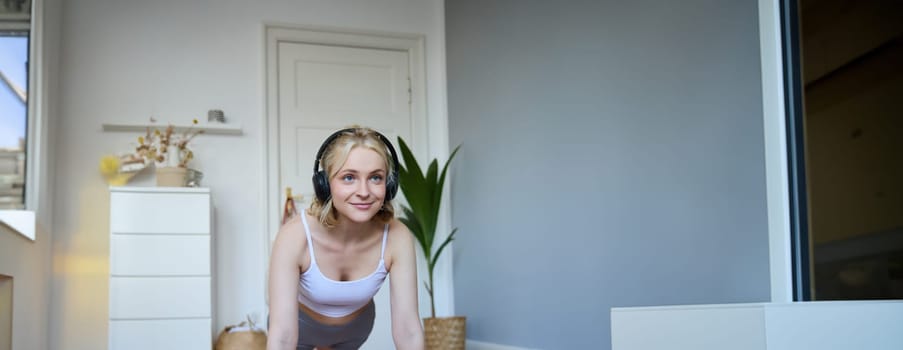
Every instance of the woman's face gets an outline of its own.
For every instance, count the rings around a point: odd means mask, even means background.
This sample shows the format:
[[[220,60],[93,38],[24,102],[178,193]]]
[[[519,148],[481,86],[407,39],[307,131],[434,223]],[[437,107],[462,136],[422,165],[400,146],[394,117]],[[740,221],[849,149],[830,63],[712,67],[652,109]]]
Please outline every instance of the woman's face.
[[[330,180],[330,190],[333,201],[333,205],[341,217],[345,217],[353,222],[361,223],[369,221],[381,209],[386,192],[386,183],[387,171],[385,167],[385,161],[381,155],[374,150],[362,147],[355,147],[350,152],[347,159],[336,174]]]

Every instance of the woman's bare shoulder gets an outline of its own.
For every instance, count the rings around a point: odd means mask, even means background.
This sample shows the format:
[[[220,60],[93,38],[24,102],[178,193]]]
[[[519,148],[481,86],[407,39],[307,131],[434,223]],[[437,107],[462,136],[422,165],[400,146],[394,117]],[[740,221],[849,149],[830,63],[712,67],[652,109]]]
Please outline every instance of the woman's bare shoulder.
[[[406,225],[397,218],[393,218],[389,223],[389,233],[390,237],[394,235],[410,235],[410,232]]]
[[[397,247],[403,249],[408,248],[412,243],[413,239],[412,235],[406,225],[396,218],[393,218],[389,224],[387,243],[391,249]]]
[[[397,219],[393,219],[389,225],[389,230],[387,242],[387,268],[390,272],[397,261],[405,262],[405,264],[415,264],[414,257],[414,237],[404,223]]]
[[[273,243],[273,250],[286,250],[296,254],[306,247],[307,244],[304,227],[299,214],[290,219],[279,228],[275,241]]]

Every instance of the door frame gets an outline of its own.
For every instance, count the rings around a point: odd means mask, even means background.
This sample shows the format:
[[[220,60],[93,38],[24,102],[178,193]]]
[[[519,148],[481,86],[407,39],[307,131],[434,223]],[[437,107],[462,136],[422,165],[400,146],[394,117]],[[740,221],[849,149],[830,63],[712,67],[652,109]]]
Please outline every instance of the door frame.
[[[790,175],[788,154],[784,74],[785,70],[783,51],[781,0],[758,0],[760,52],[762,79],[763,118],[766,184],[766,197],[768,216],[769,259],[771,302],[784,303],[793,301],[793,276],[791,246],[790,188],[788,179]]]
[[[263,223],[264,257],[264,272],[268,269],[272,242],[279,228],[282,210],[283,192],[279,187],[279,159],[278,70],[278,56],[277,47],[280,42],[287,42],[404,51],[408,53],[411,82],[411,142],[416,158],[425,159],[431,152],[428,136],[428,119],[426,99],[425,48],[423,35],[391,33],[327,27],[317,27],[264,23],[264,118],[262,118],[262,167],[264,171],[262,178],[260,199],[264,204],[261,209],[261,217],[265,218]],[[437,274],[437,280],[451,280],[451,272],[449,268],[445,277]],[[266,277],[264,279],[264,297],[268,298]]]

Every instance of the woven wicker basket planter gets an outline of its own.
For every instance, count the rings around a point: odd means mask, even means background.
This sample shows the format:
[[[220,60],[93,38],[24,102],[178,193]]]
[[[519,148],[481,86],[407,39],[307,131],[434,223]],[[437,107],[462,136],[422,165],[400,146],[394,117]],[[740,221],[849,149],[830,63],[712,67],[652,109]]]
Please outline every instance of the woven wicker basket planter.
[[[425,345],[427,350],[464,350],[466,337],[466,318],[462,316],[456,317],[428,318],[424,318]]]

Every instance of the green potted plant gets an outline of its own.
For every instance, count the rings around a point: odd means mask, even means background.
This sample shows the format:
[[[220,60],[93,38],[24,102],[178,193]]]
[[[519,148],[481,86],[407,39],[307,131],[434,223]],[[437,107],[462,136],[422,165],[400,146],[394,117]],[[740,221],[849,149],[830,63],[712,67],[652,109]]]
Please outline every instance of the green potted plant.
[[[408,228],[415,237],[423,252],[427,263],[428,281],[424,282],[430,300],[431,318],[424,318],[425,341],[427,349],[464,349],[465,337],[465,316],[437,318],[435,313],[434,292],[434,268],[442,252],[453,239],[458,228],[453,229],[446,239],[433,251],[444,184],[448,167],[460,146],[454,149],[439,174],[439,163],[434,158],[424,173],[406,143],[399,136],[398,140],[404,164],[399,164],[399,185],[409,205],[402,207],[402,215],[400,219]]]

